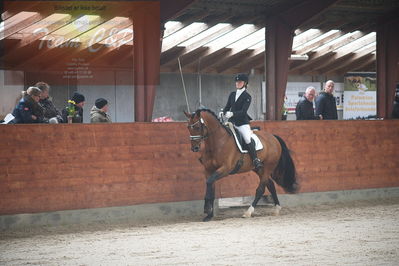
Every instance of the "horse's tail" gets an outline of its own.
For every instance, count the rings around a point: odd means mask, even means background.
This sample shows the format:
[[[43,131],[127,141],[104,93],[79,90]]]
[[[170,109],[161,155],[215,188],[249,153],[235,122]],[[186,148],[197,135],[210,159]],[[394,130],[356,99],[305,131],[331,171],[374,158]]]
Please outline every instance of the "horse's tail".
[[[282,138],[276,135],[274,135],[280,143],[282,150],[280,159],[277,166],[272,173],[272,177],[276,182],[279,185],[287,192],[291,193],[295,193],[298,189],[298,185],[296,179],[296,170],[295,165],[291,156],[288,148],[286,144]]]

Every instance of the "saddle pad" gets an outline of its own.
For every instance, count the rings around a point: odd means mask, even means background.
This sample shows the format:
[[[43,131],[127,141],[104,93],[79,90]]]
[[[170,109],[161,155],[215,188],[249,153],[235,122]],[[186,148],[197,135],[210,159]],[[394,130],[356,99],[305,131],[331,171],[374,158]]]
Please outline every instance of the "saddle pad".
[[[236,133],[236,132],[233,125],[232,124],[227,126],[231,127],[229,128],[235,130],[231,130],[233,134],[235,141],[236,144],[241,153],[248,153],[248,151],[243,149],[237,138]],[[257,151],[263,149],[263,145],[262,143],[256,134],[252,133],[251,138],[254,139],[255,143],[255,148]]]

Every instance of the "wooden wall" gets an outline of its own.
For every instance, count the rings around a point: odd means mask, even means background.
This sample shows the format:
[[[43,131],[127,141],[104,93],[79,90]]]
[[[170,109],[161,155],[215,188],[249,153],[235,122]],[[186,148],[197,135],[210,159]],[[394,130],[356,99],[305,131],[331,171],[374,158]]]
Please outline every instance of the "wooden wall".
[[[113,124],[17,125],[0,125],[0,214],[32,213],[50,211],[101,207],[122,206],[146,203],[200,200],[204,197],[204,178],[202,174],[202,167],[198,161],[198,154],[191,152],[186,123],[117,123]],[[293,153],[301,183],[301,192],[307,192],[392,187],[399,186],[399,121],[310,121],[256,122],[262,129],[281,136],[286,142]],[[217,184],[217,197],[226,197],[254,195],[258,180],[255,174],[250,173],[226,177]]]

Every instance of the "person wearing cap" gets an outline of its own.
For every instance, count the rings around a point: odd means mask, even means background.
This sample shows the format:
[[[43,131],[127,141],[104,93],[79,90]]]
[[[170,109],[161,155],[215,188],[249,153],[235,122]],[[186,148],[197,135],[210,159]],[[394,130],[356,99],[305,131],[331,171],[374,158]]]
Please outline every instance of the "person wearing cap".
[[[112,122],[110,117],[107,113],[109,108],[108,102],[107,100],[103,98],[100,98],[95,101],[95,105],[92,108],[90,112],[90,122],[93,123],[110,123]]]
[[[12,122],[17,124],[22,123],[43,123],[44,112],[43,108],[39,104],[41,94],[41,90],[39,88],[32,86],[27,89],[26,91],[22,91],[21,98],[12,113],[13,116],[15,117]]]
[[[234,127],[240,132],[244,140],[248,147],[248,150],[256,170],[258,170],[263,166],[261,161],[257,157],[255,146],[255,141],[250,137],[253,133],[248,122],[253,119],[247,114],[248,109],[251,103],[251,95],[247,92],[246,88],[248,84],[248,75],[241,73],[235,76],[235,81],[236,91],[231,92],[228,98],[227,103],[223,110],[223,113],[229,122],[233,123]]]
[[[72,122],[75,123],[83,123],[83,107],[85,103],[85,96],[77,92],[74,92],[73,96],[71,98],[68,102],[73,105],[76,111],[76,113],[72,118]],[[67,123],[68,121],[68,113],[67,108],[64,108],[62,111],[62,115],[63,123]]]

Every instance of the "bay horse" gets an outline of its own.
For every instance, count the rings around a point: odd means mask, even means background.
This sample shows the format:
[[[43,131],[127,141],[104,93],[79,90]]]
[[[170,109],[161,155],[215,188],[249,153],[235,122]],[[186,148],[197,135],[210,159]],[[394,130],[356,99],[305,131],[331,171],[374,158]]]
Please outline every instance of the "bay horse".
[[[273,180],[287,192],[296,193],[298,186],[296,179],[296,172],[294,163],[286,144],[281,138],[264,131],[257,131],[255,134],[260,138],[264,149],[257,151],[258,157],[263,162],[263,167],[256,172],[249,154],[242,154],[237,147],[234,137],[218,119],[214,112],[208,109],[198,109],[194,113],[190,114],[184,111],[184,113],[188,119],[188,129],[190,134],[191,148],[192,152],[202,152],[199,160],[205,169],[206,183],[206,192],[205,197],[204,212],[207,216],[202,221],[210,221],[214,215],[215,183],[218,180],[231,174],[247,172],[253,170],[259,177],[259,184],[256,190],[255,198],[243,217],[247,218],[251,216],[258,202],[265,192],[265,187],[267,187],[271,194],[275,205],[276,216],[281,208],[277,195]],[[200,148],[203,141],[204,147]]]

